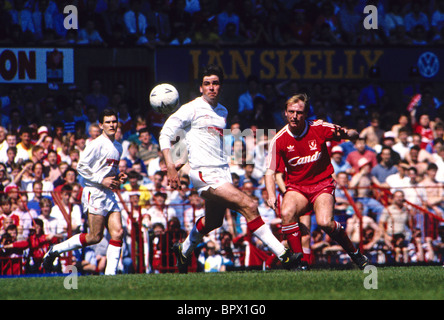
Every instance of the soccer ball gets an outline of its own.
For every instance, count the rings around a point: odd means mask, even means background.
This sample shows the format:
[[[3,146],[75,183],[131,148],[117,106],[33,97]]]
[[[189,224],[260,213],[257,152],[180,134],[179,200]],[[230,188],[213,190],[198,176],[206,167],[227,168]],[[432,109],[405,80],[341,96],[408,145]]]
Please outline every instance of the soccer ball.
[[[154,87],[150,93],[149,101],[151,105],[155,111],[164,114],[170,114],[174,112],[177,107],[179,103],[179,94],[176,88],[172,85],[167,83],[163,83],[158,85]]]

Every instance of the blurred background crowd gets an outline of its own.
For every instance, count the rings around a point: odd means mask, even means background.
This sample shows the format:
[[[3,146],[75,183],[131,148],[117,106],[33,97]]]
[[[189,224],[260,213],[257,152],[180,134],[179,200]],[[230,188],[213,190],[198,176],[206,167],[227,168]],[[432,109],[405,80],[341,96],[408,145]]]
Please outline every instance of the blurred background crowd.
[[[284,46],[289,45],[432,45],[442,45],[444,41],[444,0],[337,0],[333,1],[263,0],[220,1],[216,0],[75,0],[71,1],[53,0],[0,0],[0,43],[18,46],[24,45],[43,46],[52,45],[67,46],[86,45],[115,47],[142,46],[153,48],[159,45],[260,45]],[[377,8],[377,32],[367,32],[363,25],[365,17],[364,8],[367,4]],[[65,19],[71,11],[63,12],[67,5],[74,5],[77,10],[76,28],[68,29],[64,27]]]
[[[444,159],[444,95],[439,85],[423,81],[415,69],[411,69],[411,82],[402,84],[397,92],[389,91],[378,79],[378,70],[370,68],[366,83],[285,81],[277,83],[263,81],[253,74],[242,84],[243,92],[231,98],[238,103],[228,107],[232,109],[227,127],[232,131],[224,139],[234,184],[256,200],[261,214],[279,238],[279,211],[275,212],[267,206],[263,179],[269,139],[286,124],[283,109],[286,99],[298,92],[307,92],[310,97],[310,117],[357,129],[362,137],[355,142],[345,141],[328,145],[337,183],[335,217],[346,229],[352,240],[376,263],[443,263]],[[87,218],[83,213],[80,197],[84,183],[76,170],[78,159],[87,144],[101,133],[97,122],[98,114],[108,106],[119,113],[119,128],[116,138],[124,146],[119,168],[130,176],[119,192],[126,234],[120,272],[164,272],[174,270],[174,260],[169,249],[172,243],[187,234],[196,218],[204,214],[204,200],[194,191],[185,167],[181,172],[181,190],[169,190],[164,172],[165,166],[157,141],[159,130],[165,118],[138,104],[129,93],[127,82],[118,82],[106,90],[100,78],[94,78],[86,90],[75,85],[50,83],[44,90],[25,84],[10,84],[1,88],[0,137],[0,226],[2,265],[1,274],[42,272],[40,262],[49,245],[87,228]],[[248,0],[240,1],[179,0],[171,1],[80,0],[76,1],[22,0],[0,0],[0,46],[96,46],[113,47],[144,46],[152,50],[161,45],[299,46],[304,45],[438,45],[443,43],[444,0],[426,1],[373,0],[311,1]],[[248,267],[269,268],[276,262],[258,240],[247,233],[245,221],[237,212],[227,211],[223,227],[209,235],[196,253],[194,269],[209,272]],[[310,249],[305,251],[309,264],[346,264],[348,257],[312,222],[309,235]],[[99,245],[76,252],[69,261],[76,264],[82,272],[99,274],[105,269],[107,238]],[[379,30],[370,34],[362,28],[363,8],[370,4],[377,6]],[[73,3],[78,10],[79,29],[65,29],[63,9]],[[9,263],[13,258],[21,264]]]

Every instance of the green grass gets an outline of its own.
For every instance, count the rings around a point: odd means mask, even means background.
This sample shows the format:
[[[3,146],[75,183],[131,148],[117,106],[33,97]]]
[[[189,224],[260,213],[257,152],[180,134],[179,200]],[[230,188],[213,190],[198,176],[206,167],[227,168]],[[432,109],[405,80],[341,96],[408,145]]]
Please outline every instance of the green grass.
[[[199,273],[181,274],[119,275],[110,277],[102,276],[79,276],[76,289],[66,290],[64,286],[65,277],[44,277],[4,278],[0,279],[0,299],[27,300],[41,299],[46,300],[60,299],[64,300],[75,299],[87,299],[111,300],[118,299],[169,300],[295,300],[299,299],[310,300],[322,299],[347,300],[375,299],[379,300],[392,299],[398,300],[411,299],[418,300],[423,299],[444,300],[444,268],[431,266],[423,267],[378,267],[377,272],[378,289],[365,289],[364,280],[367,276],[376,274],[366,273],[359,270],[311,270],[303,272],[290,272],[281,270],[216,273],[209,274]]]

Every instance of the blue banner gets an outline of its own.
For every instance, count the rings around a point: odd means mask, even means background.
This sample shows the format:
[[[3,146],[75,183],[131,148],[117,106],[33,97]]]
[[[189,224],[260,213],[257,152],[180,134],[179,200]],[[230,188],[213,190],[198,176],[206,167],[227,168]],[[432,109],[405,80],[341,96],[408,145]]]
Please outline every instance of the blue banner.
[[[424,80],[444,81],[444,72],[441,59],[444,59],[444,49],[424,47],[403,48],[304,48],[224,48],[220,50],[200,47],[166,47],[156,49],[156,82],[186,82],[197,79],[199,67],[211,63],[217,64],[223,67],[226,75],[226,81],[242,81],[252,74],[259,76],[262,81],[281,81],[291,79],[305,81],[361,81],[369,78],[370,69],[374,71],[372,75],[380,81],[390,81],[394,82],[411,80],[412,69]]]

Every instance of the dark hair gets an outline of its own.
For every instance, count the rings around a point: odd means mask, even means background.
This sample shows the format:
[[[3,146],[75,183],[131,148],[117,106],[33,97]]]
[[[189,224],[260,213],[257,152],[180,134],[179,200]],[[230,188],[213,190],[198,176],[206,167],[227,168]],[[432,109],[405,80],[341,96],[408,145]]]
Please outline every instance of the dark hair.
[[[72,192],[72,186],[70,184],[66,184],[62,186],[61,191],[62,192]]]
[[[135,179],[140,180],[142,178],[140,174],[137,172],[133,170],[132,170],[127,173],[128,179],[130,179],[137,178]]]
[[[74,168],[70,167],[68,167],[62,174],[62,178],[65,179],[67,175],[68,172],[74,172],[76,178],[77,176],[77,172]]]
[[[6,194],[2,194],[0,197],[0,205],[7,204],[7,203],[11,204],[12,202],[11,198]]]
[[[117,120],[118,118],[117,112],[111,109],[104,109],[100,114],[98,119],[99,121],[99,123],[103,124],[104,120],[104,118],[110,116],[115,116]]]
[[[210,65],[203,67],[202,71],[201,69],[200,78],[202,84],[202,82],[204,77],[214,75],[218,76],[220,84],[222,84],[224,80],[224,74],[222,68],[217,65],[211,64]]]
[[[167,194],[162,192],[156,192],[154,195],[154,197],[160,196],[166,200],[167,198]]]
[[[438,166],[434,163],[429,163],[427,169],[428,170],[438,170]]]
[[[44,227],[44,223],[41,219],[37,218],[32,221],[37,225],[38,225],[42,228]]]
[[[145,128],[142,128],[138,131],[139,135],[146,132],[146,133],[150,134],[150,132],[148,128],[147,127],[143,127]]]

